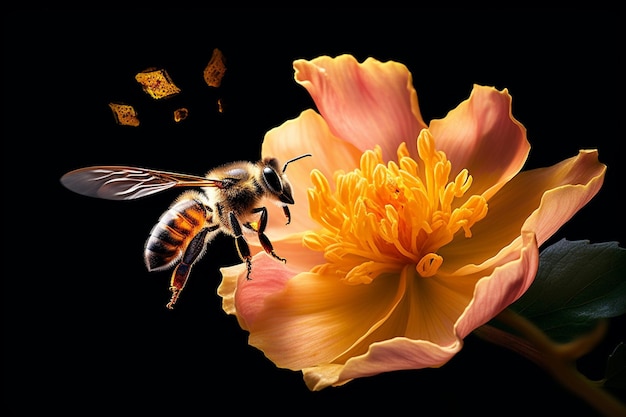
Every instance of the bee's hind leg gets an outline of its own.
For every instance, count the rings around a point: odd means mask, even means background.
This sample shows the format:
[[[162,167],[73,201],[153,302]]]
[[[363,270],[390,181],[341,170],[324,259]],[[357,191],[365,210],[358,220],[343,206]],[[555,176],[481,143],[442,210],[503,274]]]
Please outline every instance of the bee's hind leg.
[[[176,302],[188,279],[192,267],[197,260],[201,258],[204,253],[206,246],[206,241],[207,233],[216,230],[216,226],[211,228],[204,228],[191,240],[180,262],[175,268],[171,278],[170,290],[172,293],[171,298],[167,306],[168,309],[173,309]]]

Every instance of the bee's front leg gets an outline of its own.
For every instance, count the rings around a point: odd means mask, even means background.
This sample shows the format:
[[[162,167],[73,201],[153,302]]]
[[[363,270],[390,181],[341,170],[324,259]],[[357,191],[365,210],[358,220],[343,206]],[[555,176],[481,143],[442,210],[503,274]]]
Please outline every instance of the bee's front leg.
[[[261,244],[265,251],[276,259],[286,263],[286,259],[279,256],[274,252],[273,246],[271,242],[264,232],[267,226],[268,217],[268,213],[266,207],[261,207],[259,208],[253,209],[253,213],[260,212],[261,214],[259,223],[256,229],[248,223],[245,226],[257,232],[259,240]]]
[[[290,224],[291,220],[291,216],[289,208],[287,205],[284,205],[282,206],[284,214],[287,220],[286,225]]]
[[[241,226],[234,213],[230,211],[229,215],[230,225],[232,230],[234,234],[236,245],[238,252],[240,258],[245,262],[247,267],[247,279],[250,280],[250,275],[252,268],[251,258],[252,258],[250,250],[248,244],[245,239],[242,231]]]

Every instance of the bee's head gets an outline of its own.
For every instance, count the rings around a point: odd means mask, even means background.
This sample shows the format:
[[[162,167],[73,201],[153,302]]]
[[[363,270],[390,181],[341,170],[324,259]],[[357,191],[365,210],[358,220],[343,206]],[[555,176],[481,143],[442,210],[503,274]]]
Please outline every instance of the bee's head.
[[[285,175],[285,172],[288,164],[297,160],[312,155],[310,154],[305,154],[289,160],[281,168],[277,159],[275,158],[264,158],[262,166],[262,174],[263,180],[268,190],[272,193],[282,202],[286,204],[294,204],[294,200],[292,194],[291,186]]]

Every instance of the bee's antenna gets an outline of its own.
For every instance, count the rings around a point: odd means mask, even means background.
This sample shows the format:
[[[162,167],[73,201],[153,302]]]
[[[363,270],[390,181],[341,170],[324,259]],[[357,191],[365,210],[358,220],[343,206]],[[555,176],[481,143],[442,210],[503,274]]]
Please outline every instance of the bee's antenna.
[[[311,157],[312,155],[313,154],[307,153],[291,159],[286,162],[285,163],[282,170],[283,172],[283,174],[286,170],[288,164],[290,163],[306,157]]]

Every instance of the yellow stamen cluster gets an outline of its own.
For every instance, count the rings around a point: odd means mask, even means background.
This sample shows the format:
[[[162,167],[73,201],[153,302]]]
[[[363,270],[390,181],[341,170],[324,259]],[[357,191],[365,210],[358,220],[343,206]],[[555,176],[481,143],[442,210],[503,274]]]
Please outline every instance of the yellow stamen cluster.
[[[471,237],[470,228],[487,214],[487,204],[485,198],[478,195],[464,196],[472,183],[472,178],[466,169],[459,172],[454,181],[449,181],[451,166],[444,152],[435,150],[434,140],[428,130],[422,130],[416,142],[420,164],[411,157],[405,143],[401,144],[397,150],[398,162],[391,161],[385,166],[380,147],[364,152],[358,169],[347,173],[338,171],[334,176],[335,190],[331,189],[329,182],[321,172],[314,170],[311,175],[314,187],[308,190],[310,214],[322,227],[319,231],[306,233],[303,244],[310,249],[324,252],[326,263],[317,267],[316,272],[339,275],[347,284],[369,283],[382,273],[398,272],[407,264],[415,264],[416,271],[423,277],[434,276],[444,261],[436,251],[450,242],[459,230],[463,229],[465,237]]]

